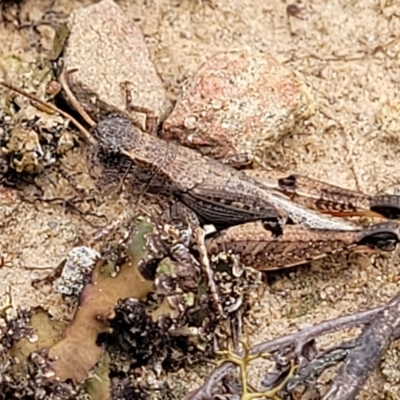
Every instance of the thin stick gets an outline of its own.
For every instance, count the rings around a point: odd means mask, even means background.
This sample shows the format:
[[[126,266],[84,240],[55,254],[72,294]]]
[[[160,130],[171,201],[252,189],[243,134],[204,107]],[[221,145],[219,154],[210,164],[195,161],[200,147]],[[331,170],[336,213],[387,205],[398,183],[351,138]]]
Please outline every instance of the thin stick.
[[[76,127],[79,130],[81,138],[88,144],[95,144],[96,142],[95,140],[86,128],[82,125],[73,117],[67,113],[60,109],[54,105],[45,101],[34,95],[29,93],[22,89],[8,83],[4,81],[0,81],[0,85],[19,94],[28,98],[35,102],[44,106],[56,113],[71,121]]]

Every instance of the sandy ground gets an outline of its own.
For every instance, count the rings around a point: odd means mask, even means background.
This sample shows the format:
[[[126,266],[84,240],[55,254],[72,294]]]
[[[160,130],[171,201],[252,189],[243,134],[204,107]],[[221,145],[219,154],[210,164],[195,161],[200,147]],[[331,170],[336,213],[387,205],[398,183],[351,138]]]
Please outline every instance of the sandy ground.
[[[142,28],[154,63],[172,100],[176,100],[182,85],[208,57],[218,51],[250,45],[268,52],[279,61],[296,70],[313,89],[317,99],[318,111],[314,117],[271,149],[265,151],[265,162],[271,166],[284,168],[352,189],[358,189],[371,194],[394,191],[400,182],[400,163],[397,156],[400,149],[398,134],[400,102],[397,97],[400,80],[400,7],[390,0],[329,1],[311,0],[301,5],[302,10],[298,18],[287,16],[285,1],[219,0],[145,0],[136,2],[122,1],[117,2],[132,20]],[[335,259],[268,276],[269,284],[248,326],[252,342],[258,342],[292,331],[302,323],[314,323],[337,316],[386,303],[396,292],[399,279],[398,258],[394,257],[353,257],[348,260]],[[30,281],[49,272],[40,269],[54,268],[74,245],[95,231],[78,216],[64,211],[62,205],[46,204],[33,205],[15,200],[12,191],[0,189],[0,247],[5,264],[0,270],[0,304],[6,301],[6,289],[11,286],[15,306],[47,304],[55,316],[69,316],[57,295],[46,289],[36,290],[31,287]],[[9,68],[11,81],[17,84],[21,75],[33,70],[38,60],[37,50],[29,45],[34,40],[28,30],[17,31],[11,24],[0,26],[0,56]],[[380,369],[371,378],[359,399],[400,399],[399,347],[394,345]],[[90,187],[80,150],[76,150],[65,156],[65,163],[72,169],[83,173],[79,183]],[[33,0],[25,3],[22,15],[38,20],[47,3]],[[58,1],[53,9],[69,13],[73,8],[89,5],[91,1]],[[104,202],[97,211],[113,218],[126,201],[122,198],[116,204]],[[196,374],[182,373],[183,387],[187,389],[202,381]],[[71,190],[61,183],[47,188],[49,197],[62,195]],[[321,346],[325,347],[344,334],[322,339]]]

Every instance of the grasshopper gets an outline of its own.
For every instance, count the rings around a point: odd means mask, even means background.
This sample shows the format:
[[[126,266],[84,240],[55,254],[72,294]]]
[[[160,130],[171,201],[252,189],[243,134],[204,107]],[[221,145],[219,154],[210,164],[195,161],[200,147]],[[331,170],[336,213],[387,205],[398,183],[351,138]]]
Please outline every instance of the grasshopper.
[[[143,184],[149,192],[173,197],[195,212],[203,223],[210,223],[220,228],[260,220],[269,223],[280,223],[289,218],[295,223],[311,229],[321,229],[347,231],[354,231],[359,229],[358,225],[341,219],[318,213],[294,202],[287,196],[267,186],[261,181],[218,161],[203,155],[193,150],[142,132],[127,117],[115,115],[101,121],[91,129],[98,143],[89,150],[89,170],[94,171],[97,166],[102,166],[95,179],[103,185],[113,180],[118,174],[134,185]]]

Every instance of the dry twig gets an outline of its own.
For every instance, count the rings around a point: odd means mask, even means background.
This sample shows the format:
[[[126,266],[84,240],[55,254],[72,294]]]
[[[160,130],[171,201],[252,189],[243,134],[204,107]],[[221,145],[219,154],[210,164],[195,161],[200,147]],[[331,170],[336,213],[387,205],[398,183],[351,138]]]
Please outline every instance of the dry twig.
[[[327,400],[354,400],[366,381],[369,375],[377,366],[390,344],[400,336],[400,292],[385,306],[376,308],[323,322],[317,325],[253,346],[248,355],[255,355],[265,353],[291,353],[293,357],[300,358],[305,346],[320,336],[344,329],[363,326],[367,326],[359,337],[343,343],[328,350],[297,370],[293,380],[289,381],[288,386],[294,386],[301,381],[301,377],[317,376],[325,369],[341,361],[345,360],[332,386],[322,399]],[[209,400],[215,397],[217,387],[223,379],[234,367],[228,358],[223,364],[215,368],[203,385],[186,396],[184,400]],[[244,356],[243,351],[239,357]]]
[[[332,386],[322,399],[324,400],[354,400],[366,381],[369,375],[378,365],[383,356],[392,342],[400,336],[400,291],[379,313],[375,319],[367,326],[362,334],[358,337],[355,348],[351,350],[334,381]]]

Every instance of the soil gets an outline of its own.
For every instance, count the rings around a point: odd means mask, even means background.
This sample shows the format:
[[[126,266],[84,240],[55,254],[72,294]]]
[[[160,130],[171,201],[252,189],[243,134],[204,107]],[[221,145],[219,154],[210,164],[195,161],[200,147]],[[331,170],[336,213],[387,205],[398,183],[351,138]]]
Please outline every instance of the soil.
[[[394,0],[350,2],[346,0],[311,0],[297,5],[300,11],[287,13],[289,3],[279,0],[265,2],[248,0],[144,0],[117,2],[129,18],[142,29],[153,61],[171,100],[176,101],[183,84],[208,57],[220,51],[249,45],[269,53],[280,62],[295,70],[312,88],[317,100],[317,114],[271,148],[266,149],[264,162],[274,168],[283,168],[351,189],[356,189],[371,194],[395,192],[400,182],[399,140],[398,136],[400,101],[397,96],[400,79],[400,9]],[[400,277],[397,254],[393,256],[353,256],[348,259],[338,257],[291,270],[268,274],[265,291],[246,326],[253,344],[293,331],[305,323],[310,324],[387,303],[397,290]],[[34,204],[18,199],[13,189],[0,187],[0,248],[4,264],[0,270],[0,304],[5,304],[9,287],[15,307],[45,305],[55,317],[70,318],[71,313],[59,295],[47,288],[36,289],[31,286],[32,280],[46,275],[61,262],[71,248],[92,235],[96,229],[61,204],[40,202]],[[0,63],[5,66],[9,80],[20,87],[22,80],[31,78],[45,49],[36,46],[49,32],[42,27],[39,35],[29,28],[19,29],[3,20],[0,26]],[[359,399],[400,399],[399,348],[395,343],[378,370],[370,378]],[[81,173],[77,178],[79,188],[92,190],[93,186],[88,177],[82,148],[76,148],[64,154],[62,161],[69,171]],[[37,180],[48,198],[70,195],[72,190],[66,180],[51,174],[43,174]],[[122,196],[105,199],[95,210],[113,220],[123,211],[127,200]],[[21,20],[38,20],[51,2],[30,0],[22,3]],[[181,386],[179,391],[185,393],[202,382],[204,371],[198,370],[192,372],[180,371],[174,378]],[[90,5],[91,1],[56,1],[53,10],[68,14],[75,8]],[[355,332],[345,332],[320,339],[319,344],[323,349]],[[264,372],[258,370],[254,377],[257,382]]]

